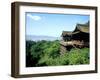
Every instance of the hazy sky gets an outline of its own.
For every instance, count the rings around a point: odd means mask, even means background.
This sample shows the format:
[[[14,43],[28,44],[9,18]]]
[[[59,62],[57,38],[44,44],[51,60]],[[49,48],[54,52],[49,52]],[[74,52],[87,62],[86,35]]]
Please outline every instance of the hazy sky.
[[[32,13],[27,12],[26,15],[26,35],[39,35],[52,36],[57,37],[61,36],[63,30],[64,31],[73,31],[75,28],[77,23],[79,23],[83,24],[87,22],[88,22],[88,21],[90,17],[87,15],[82,15],[68,14],[55,14],[41,13],[36,13],[30,12]]]

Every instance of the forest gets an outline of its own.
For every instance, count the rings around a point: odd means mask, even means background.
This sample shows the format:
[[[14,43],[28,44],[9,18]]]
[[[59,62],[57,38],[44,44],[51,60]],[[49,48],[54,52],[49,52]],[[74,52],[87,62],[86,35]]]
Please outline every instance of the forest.
[[[62,55],[60,53],[60,45],[59,40],[50,41],[42,40],[40,41],[26,41],[26,67],[33,67],[48,66],[54,66],[69,65],[78,65],[85,64],[89,64],[89,48],[85,48],[79,49],[73,48],[68,52],[67,52]]]

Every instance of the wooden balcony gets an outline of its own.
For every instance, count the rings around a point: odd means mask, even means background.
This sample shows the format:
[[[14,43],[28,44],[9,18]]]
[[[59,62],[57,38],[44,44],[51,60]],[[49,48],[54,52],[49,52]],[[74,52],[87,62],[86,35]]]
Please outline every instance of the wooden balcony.
[[[64,40],[60,41],[60,44],[64,46],[75,46],[73,45],[80,46],[89,46],[89,42],[86,42],[77,40],[67,41],[62,41]]]

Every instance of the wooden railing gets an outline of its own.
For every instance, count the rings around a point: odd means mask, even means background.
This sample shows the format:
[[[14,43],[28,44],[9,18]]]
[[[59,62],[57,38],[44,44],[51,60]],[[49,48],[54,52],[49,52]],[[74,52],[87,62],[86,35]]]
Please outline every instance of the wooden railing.
[[[81,46],[85,45],[89,45],[89,42],[84,42],[83,40],[81,41],[77,40],[67,41],[66,42],[62,40],[61,42],[60,40],[60,44],[64,46],[73,45],[77,45]]]

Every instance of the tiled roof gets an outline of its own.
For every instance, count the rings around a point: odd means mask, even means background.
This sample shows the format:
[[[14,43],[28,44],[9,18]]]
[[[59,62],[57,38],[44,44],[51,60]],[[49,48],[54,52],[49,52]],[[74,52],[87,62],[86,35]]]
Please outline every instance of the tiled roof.
[[[62,34],[63,36],[75,34],[80,32],[89,33],[89,22],[85,24],[77,24],[75,29],[72,31],[63,31]]]

